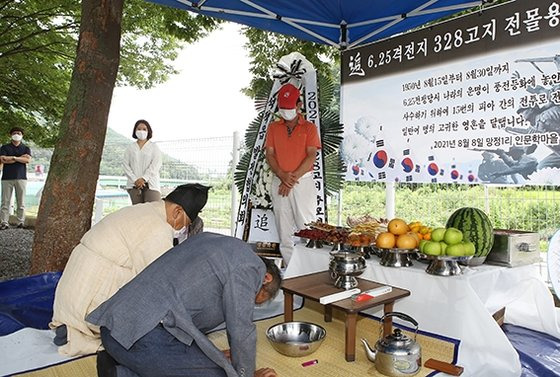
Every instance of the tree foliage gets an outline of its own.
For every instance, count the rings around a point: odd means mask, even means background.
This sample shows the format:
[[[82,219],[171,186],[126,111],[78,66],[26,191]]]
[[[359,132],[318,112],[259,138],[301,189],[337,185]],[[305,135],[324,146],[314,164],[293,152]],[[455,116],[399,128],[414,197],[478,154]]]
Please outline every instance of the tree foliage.
[[[334,79],[337,77],[339,57],[339,50],[333,47],[318,44],[311,42],[300,40],[296,38],[271,32],[246,27],[242,30],[248,40],[245,46],[250,58],[250,71],[253,77],[249,87],[242,91],[253,99],[259,93],[266,89],[272,73],[281,57],[290,53],[296,51],[304,55],[309,62],[311,62],[321,76]]]
[[[24,127],[26,131],[25,138],[41,146],[53,146],[57,139],[59,126],[67,96],[76,50],[81,7],[79,2],[72,0],[0,0],[0,98],[0,135],[4,136],[10,128],[16,125]],[[183,43],[196,41],[218,26],[220,21],[167,7],[160,6],[141,0],[127,0],[124,5],[122,26],[121,55],[117,85],[132,85],[139,88],[149,88],[164,81],[175,72],[172,63]]]

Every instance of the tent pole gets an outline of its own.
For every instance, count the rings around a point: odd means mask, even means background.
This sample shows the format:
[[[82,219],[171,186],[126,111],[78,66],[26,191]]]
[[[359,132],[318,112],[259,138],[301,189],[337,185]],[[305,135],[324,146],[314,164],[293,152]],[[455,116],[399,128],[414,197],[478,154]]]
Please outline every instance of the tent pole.
[[[386,191],[386,218],[390,220],[394,218],[395,216],[395,182],[391,181],[392,182],[387,182],[385,183]]]
[[[337,213],[338,211],[337,218],[337,224],[338,226],[342,226],[342,215],[343,207],[342,203],[343,197],[343,189],[341,188],[338,193],[337,198]]]
[[[238,192],[233,175],[238,164],[239,160],[240,139],[239,132],[235,131],[233,134],[233,139],[232,162],[232,172],[231,195],[231,235],[235,237],[235,231],[237,220],[237,213],[236,209],[238,208],[237,202],[238,198]]]

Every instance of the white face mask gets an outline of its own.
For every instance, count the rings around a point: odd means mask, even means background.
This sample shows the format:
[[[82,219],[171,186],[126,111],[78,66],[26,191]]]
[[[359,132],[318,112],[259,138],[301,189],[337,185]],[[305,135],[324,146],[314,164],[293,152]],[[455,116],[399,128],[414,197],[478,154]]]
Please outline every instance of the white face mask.
[[[178,230],[174,230],[174,238],[181,238],[181,236],[183,236],[187,234],[187,229],[184,225],[182,228]]]
[[[18,142],[20,142],[23,138],[24,137],[20,134],[13,134],[11,137],[12,140]]]
[[[285,120],[290,121],[294,119],[297,115],[297,113],[296,109],[279,109],[279,113],[281,117]]]
[[[136,130],[135,134],[138,139],[141,140],[146,140],[148,135],[148,131],[142,130]]]

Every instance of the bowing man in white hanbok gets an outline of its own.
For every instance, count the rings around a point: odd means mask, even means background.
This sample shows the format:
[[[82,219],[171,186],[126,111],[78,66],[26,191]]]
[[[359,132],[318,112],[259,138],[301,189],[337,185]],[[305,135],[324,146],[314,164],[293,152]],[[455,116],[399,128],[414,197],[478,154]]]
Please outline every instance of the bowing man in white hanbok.
[[[61,354],[72,356],[97,352],[100,346],[99,329],[85,321],[86,316],[110,297],[151,263],[172,247],[175,233],[180,232],[197,220],[198,214],[206,203],[209,188],[198,184],[186,184],[178,187],[163,200],[126,207],[107,216],[89,230],[72,252],[59,282],[55,293],[53,318],[50,327],[56,328],[57,336],[55,340]],[[201,227],[196,227],[196,231],[202,231]]]

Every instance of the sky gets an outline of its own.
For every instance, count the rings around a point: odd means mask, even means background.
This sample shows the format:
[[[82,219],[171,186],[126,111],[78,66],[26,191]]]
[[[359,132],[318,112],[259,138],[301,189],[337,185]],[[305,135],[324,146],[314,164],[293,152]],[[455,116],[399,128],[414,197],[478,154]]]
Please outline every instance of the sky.
[[[142,90],[129,87],[115,87],[109,118],[108,126],[119,133],[131,139],[132,130],[137,119],[146,119],[153,128],[153,141],[161,141],[228,136],[232,136],[234,131],[239,131],[242,138],[246,128],[257,114],[252,100],[239,91],[250,84],[251,76],[249,70],[249,59],[243,47],[246,39],[240,32],[241,26],[233,23],[225,23],[222,27],[196,43],[186,46],[173,64],[179,74],[171,76],[168,81],[148,90]]]

